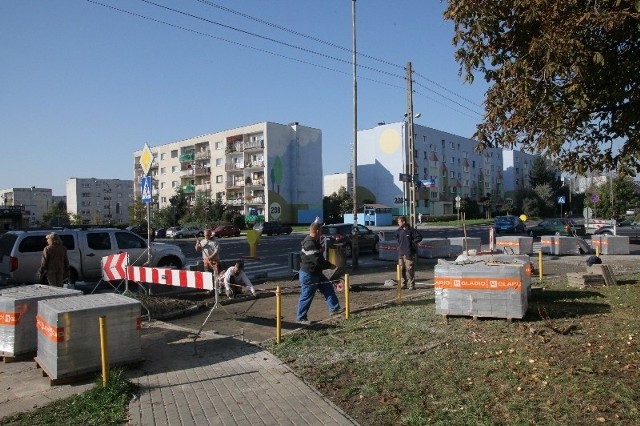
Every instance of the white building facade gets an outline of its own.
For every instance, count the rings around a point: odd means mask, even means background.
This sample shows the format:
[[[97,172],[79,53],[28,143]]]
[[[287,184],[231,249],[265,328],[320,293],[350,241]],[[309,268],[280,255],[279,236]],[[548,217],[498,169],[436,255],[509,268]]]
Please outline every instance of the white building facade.
[[[217,197],[252,222],[258,217],[268,221],[279,220],[286,223],[310,223],[318,216],[322,216],[322,132],[317,129],[293,123],[287,125],[269,122],[264,122],[204,135],[150,148],[154,158],[149,173],[153,181],[153,193],[154,209],[170,206],[170,200],[180,188],[191,204],[199,197],[214,201]],[[134,156],[134,181],[138,183],[144,173],[140,164],[141,151],[135,151]]]
[[[456,197],[469,198],[483,204],[487,199],[492,208],[497,208],[504,203],[504,182],[502,149],[489,148],[480,153],[474,151],[477,141],[419,125],[414,125],[414,155],[416,179],[421,181],[421,187],[416,190],[416,213],[434,215],[455,214]],[[408,124],[404,122],[381,124],[371,129],[358,131],[358,152],[357,197],[359,201],[368,200],[392,207],[393,215],[408,214],[407,198],[409,189],[400,179],[399,174],[408,174]]]
[[[536,155],[531,154],[515,150],[502,150],[504,177],[505,186],[504,184],[505,196],[512,199],[514,192],[521,189],[531,189],[531,183],[530,176]]]
[[[28,188],[10,188],[0,190],[0,202],[4,206],[20,207],[22,212],[22,218],[23,224],[30,226],[36,226],[42,219],[44,215],[54,203],[52,193],[52,189],[48,188],[37,188],[35,186]]]
[[[86,178],[79,178],[73,177],[66,180],[67,213],[78,215],[82,224],[116,225],[129,224],[129,208],[133,202],[134,190],[133,180]]]
[[[343,186],[349,194],[352,194],[353,188],[353,173],[335,173],[330,175],[325,175],[323,179],[323,196],[329,196],[334,193],[338,193],[338,192]]]

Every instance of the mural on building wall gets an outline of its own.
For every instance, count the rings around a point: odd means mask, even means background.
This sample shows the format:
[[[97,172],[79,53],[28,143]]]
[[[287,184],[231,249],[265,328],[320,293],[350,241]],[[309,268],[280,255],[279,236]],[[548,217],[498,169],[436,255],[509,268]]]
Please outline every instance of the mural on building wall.
[[[282,181],[283,176],[283,172],[282,161],[279,155],[274,158],[274,163],[270,171],[270,182],[272,186],[271,190],[279,194],[280,192],[280,185]]]

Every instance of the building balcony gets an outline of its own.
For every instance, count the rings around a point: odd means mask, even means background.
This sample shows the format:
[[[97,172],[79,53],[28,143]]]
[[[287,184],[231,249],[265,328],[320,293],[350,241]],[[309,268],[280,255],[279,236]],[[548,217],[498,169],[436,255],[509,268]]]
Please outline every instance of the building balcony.
[[[211,189],[211,185],[207,183],[208,184],[201,184],[195,185],[195,191],[198,193],[205,192],[209,192]]]
[[[187,153],[180,155],[179,160],[181,162],[190,162],[195,160],[195,153],[191,152],[192,153]]]
[[[194,193],[195,191],[195,185],[184,185],[186,186],[182,186],[182,188],[183,192],[188,193]]]
[[[233,206],[240,206],[244,205],[244,199],[240,198],[236,199],[229,199],[227,200],[227,204]]]
[[[247,179],[246,182],[246,186],[251,187],[264,187],[265,183],[264,179]]]
[[[260,205],[264,204],[265,201],[263,197],[255,197],[247,196],[246,199],[247,197],[246,203],[252,205]]]
[[[245,168],[244,167],[242,163],[225,163],[225,171],[241,171]]]
[[[251,162],[246,162],[244,167],[247,169],[260,169],[264,168],[265,164],[264,161],[255,161]]]
[[[243,150],[246,151],[250,151],[263,150],[264,148],[264,140],[257,140],[259,141],[245,142],[243,145]]]
[[[205,151],[200,151],[195,153],[195,159],[198,160],[209,159],[211,156],[211,152],[208,150],[203,150]]]
[[[225,188],[243,188],[245,185],[244,181],[237,180],[239,181],[235,181],[227,182],[225,184]]]

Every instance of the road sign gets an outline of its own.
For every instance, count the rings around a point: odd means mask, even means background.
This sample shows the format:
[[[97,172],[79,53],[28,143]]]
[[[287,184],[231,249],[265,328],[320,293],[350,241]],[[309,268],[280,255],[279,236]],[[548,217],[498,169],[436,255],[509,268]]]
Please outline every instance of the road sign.
[[[593,212],[591,208],[589,207],[587,207],[583,209],[583,216],[585,219],[589,219],[592,218]]]
[[[565,196],[558,196],[557,200],[558,204],[565,204]]]
[[[151,203],[152,199],[152,177],[150,176],[146,176],[142,178],[141,183],[141,194],[142,202],[147,203]]]
[[[411,176],[410,174],[400,173],[399,176],[399,180],[402,182],[411,182],[412,180]]]
[[[597,194],[593,194],[591,197],[592,202],[594,203],[598,203],[600,200],[600,196]]]
[[[147,144],[145,144],[139,162],[145,175],[148,175],[151,165],[153,161],[153,154],[152,154],[150,149]]]

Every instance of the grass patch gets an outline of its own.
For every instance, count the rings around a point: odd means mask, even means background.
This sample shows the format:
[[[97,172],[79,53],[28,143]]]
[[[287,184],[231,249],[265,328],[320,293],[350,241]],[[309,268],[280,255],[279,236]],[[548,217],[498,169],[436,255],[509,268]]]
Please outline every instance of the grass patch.
[[[95,387],[84,393],[53,402],[32,412],[22,413],[3,418],[0,423],[5,426],[69,425],[125,425],[128,415],[128,403],[138,388],[126,379],[124,369],[112,369],[109,381],[104,387],[100,378]]]
[[[625,285],[583,289],[570,288],[565,282],[547,284],[544,292],[530,301],[527,317],[510,323],[503,319],[450,318],[448,322],[434,312],[433,295],[385,308],[359,313],[350,319],[323,329],[309,330],[285,338],[281,344],[268,346],[271,351],[363,425],[501,425],[534,424],[545,425],[610,423],[634,425],[640,421],[640,276],[621,278]]]

